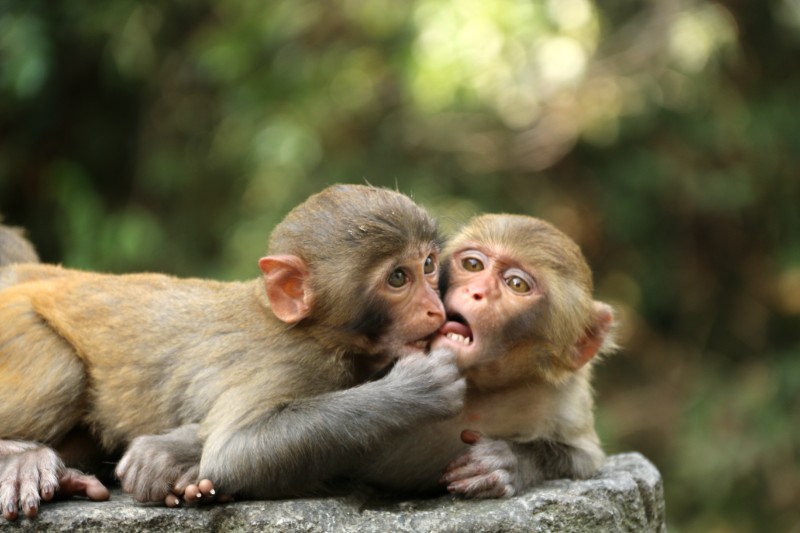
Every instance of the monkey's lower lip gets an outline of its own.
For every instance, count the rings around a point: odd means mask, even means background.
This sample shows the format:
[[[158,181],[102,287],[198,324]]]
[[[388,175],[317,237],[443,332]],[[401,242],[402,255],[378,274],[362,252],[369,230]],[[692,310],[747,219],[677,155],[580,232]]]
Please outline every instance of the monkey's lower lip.
[[[449,320],[439,329],[439,334],[457,343],[467,346],[471,345],[474,339],[472,329],[465,323],[466,321],[461,317],[454,317],[456,320]]]

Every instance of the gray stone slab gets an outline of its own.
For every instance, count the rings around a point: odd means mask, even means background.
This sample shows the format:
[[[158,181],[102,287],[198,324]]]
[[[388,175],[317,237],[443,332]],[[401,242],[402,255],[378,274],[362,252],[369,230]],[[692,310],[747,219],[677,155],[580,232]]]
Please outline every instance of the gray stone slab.
[[[66,532],[217,532],[276,531],[290,533],[338,532],[342,533],[437,532],[469,533],[498,532],[637,532],[666,532],[663,487],[660,472],[638,452],[610,456],[596,477],[583,481],[556,480],[547,482],[522,495],[504,500],[469,500],[448,496],[424,500],[409,500],[382,504],[356,502],[354,498],[338,497],[232,503],[206,507],[170,509],[159,506],[139,505],[117,490],[110,501],[98,503],[78,499],[43,505],[38,519],[3,523],[0,518],[0,531]]]

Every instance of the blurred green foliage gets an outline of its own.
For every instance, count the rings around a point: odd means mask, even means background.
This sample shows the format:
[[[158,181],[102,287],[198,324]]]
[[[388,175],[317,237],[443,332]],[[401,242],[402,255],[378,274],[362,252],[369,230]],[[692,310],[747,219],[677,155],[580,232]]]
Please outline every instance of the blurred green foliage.
[[[119,272],[144,269],[235,279],[254,276],[271,227],[296,203],[332,182],[367,182],[411,192],[451,230],[477,211],[509,211],[536,215],[554,222],[579,241],[595,270],[597,295],[620,310],[625,353],[605,361],[597,373],[599,427],[610,452],[637,449],[649,456],[664,473],[670,529],[677,532],[800,531],[800,132],[800,1],[712,2],[696,0],[494,0],[333,0],[234,0],[74,2],[0,0],[0,210],[8,222],[26,227],[45,260],[75,267]]]

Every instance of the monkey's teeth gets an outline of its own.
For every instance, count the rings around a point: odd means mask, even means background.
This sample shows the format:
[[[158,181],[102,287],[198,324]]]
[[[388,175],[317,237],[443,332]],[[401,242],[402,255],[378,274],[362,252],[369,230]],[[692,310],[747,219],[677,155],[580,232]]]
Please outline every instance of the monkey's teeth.
[[[457,342],[467,346],[471,344],[471,340],[464,336],[452,332],[446,334],[446,337],[455,342]]]

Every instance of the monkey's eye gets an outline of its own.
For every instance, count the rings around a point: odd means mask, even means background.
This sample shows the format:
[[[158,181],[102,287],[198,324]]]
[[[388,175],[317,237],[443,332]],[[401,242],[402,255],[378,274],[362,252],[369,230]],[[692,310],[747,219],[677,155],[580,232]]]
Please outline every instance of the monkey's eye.
[[[403,286],[407,283],[407,277],[404,271],[398,268],[391,273],[388,278],[388,282],[390,286],[395,288],[399,288]]]
[[[433,255],[429,255],[425,260],[424,265],[424,274],[430,274],[436,271],[436,262]]]
[[[511,276],[505,279],[505,283],[514,291],[520,293],[525,293],[531,290],[529,283],[525,280],[518,276]]]
[[[484,269],[484,265],[479,259],[472,257],[467,257],[462,260],[462,265],[465,270],[472,272],[476,272],[480,271]]]

